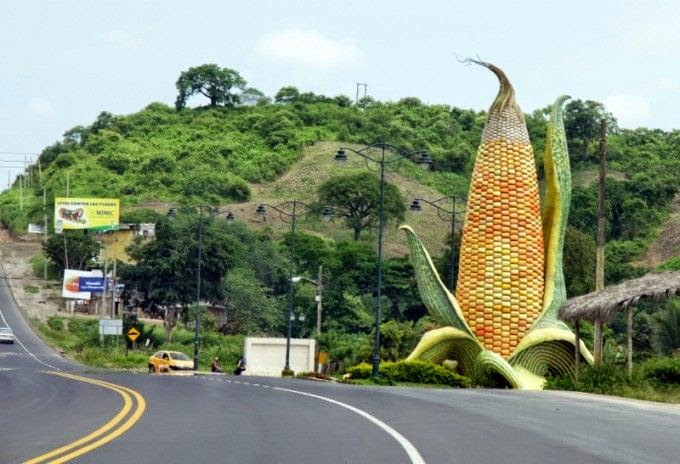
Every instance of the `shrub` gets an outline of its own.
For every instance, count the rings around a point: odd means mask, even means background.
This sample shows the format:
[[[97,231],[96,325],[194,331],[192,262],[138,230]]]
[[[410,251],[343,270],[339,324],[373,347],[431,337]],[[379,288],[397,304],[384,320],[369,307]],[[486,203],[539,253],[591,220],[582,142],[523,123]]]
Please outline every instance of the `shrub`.
[[[400,382],[445,385],[457,387],[469,387],[471,383],[468,378],[455,373],[441,366],[426,362],[418,361],[401,361],[393,363],[389,362],[381,363],[380,368],[380,377],[392,382]],[[361,363],[347,370],[352,379],[366,379],[371,377],[372,371],[372,366],[367,363]]]
[[[644,378],[656,383],[665,384],[676,384],[680,385],[680,358],[667,358],[662,357],[650,359],[643,364]]]
[[[561,377],[548,378],[545,387],[546,389],[579,391],[603,394],[614,394],[623,387],[630,386],[631,381],[628,377],[624,368],[609,364],[601,364],[597,365],[584,367],[580,372],[578,384],[575,384],[575,380],[569,376]]]
[[[47,325],[52,329],[58,331],[62,331],[64,327],[64,321],[62,317],[53,315],[49,317],[47,321]]]
[[[30,285],[24,285],[24,290],[26,293],[35,294],[39,293],[40,289],[38,286],[28,284]]]
[[[381,374],[394,381],[429,384],[447,385],[457,387],[470,387],[470,380],[466,377],[462,376],[451,371],[442,366],[420,361],[400,361],[393,363],[382,363],[380,370]]]
[[[372,371],[372,366],[367,363],[361,363],[348,369],[347,372],[353,379],[366,379],[371,377]]]

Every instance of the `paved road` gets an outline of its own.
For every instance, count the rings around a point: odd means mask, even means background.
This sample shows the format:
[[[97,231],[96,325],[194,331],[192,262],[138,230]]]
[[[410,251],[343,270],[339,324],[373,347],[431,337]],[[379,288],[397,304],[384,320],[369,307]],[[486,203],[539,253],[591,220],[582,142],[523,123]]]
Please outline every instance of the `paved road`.
[[[35,336],[21,318],[4,288],[0,288],[0,309],[8,324],[14,328],[23,345],[0,345],[0,463],[17,463],[29,460],[106,427],[118,413],[120,423],[58,455],[78,452],[92,442],[120,434],[76,457],[71,462],[105,464],[112,463],[402,463],[415,462],[442,463],[672,463],[680,461],[680,408],[553,392],[524,392],[489,390],[453,390],[362,387],[257,377],[138,375],[88,370],[63,360]],[[56,375],[51,372],[76,373],[78,379]],[[79,378],[96,379],[97,384],[87,383]],[[35,461],[47,462],[55,457]]]

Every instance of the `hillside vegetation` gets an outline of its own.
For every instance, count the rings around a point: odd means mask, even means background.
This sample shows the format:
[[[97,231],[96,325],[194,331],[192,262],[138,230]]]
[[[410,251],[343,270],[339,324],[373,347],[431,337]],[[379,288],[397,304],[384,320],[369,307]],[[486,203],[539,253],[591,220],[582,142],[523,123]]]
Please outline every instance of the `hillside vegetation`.
[[[291,87],[282,89],[273,102],[259,96],[257,103],[180,109],[156,102],[131,115],[114,115],[104,112],[90,125],[71,128],[61,140],[43,150],[38,161],[0,197],[0,222],[14,233],[23,234],[28,223],[42,223],[42,190],[44,185],[49,206],[57,196],[65,196],[68,181],[71,196],[120,197],[124,221],[144,218],[159,221],[159,243],[182,252],[171,256],[184,267],[173,270],[175,277],[157,276],[158,287],[140,288],[149,312],[160,311],[164,304],[180,301],[184,306],[184,321],[191,301],[196,246],[194,221],[171,224],[164,218],[168,207],[202,203],[228,207],[243,225],[229,230],[213,223],[206,225],[206,249],[213,249],[215,261],[211,265],[207,251],[204,275],[207,288],[202,295],[235,310],[232,317],[249,318],[239,307],[261,312],[247,324],[239,320],[225,330],[232,333],[282,333],[280,317],[286,305],[286,263],[290,242],[288,224],[273,218],[265,223],[254,215],[255,205],[293,199],[316,204],[318,185],[340,172],[332,160],[340,144],[357,148],[381,140],[410,150],[426,149],[435,162],[429,172],[407,161],[388,175],[388,181],[398,187],[406,206],[414,196],[432,199],[453,194],[465,196],[486,114],[445,105],[427,105],[412,97],[395,102],[380,102],[367,98],[354,105],[346,96],[330,97],[300,92]],[[620,129],[600,104],[577,100],[567,105],[565,118],[575,184],[565,256],[568,293],[573,296],[592,290],[594,279],[594,241],[597,211],[597,186],[592,181],[597,164],[597,139],[592,135],[602,117],[610,119],[608,139],[607,229],[606,276],[608,284],[646,272],[646,268],[632,264],[643,255],[669,215],[671,202],[680,185],[680,130]],[[338,221],[328,224],[314,218],[299,225],[296,272],[315,277],[319,263],[330,273],[322,344],[333,347],[332,357],[353,361],[369,359],[376,231],[368,231],[354,244],[351,231]],[[385,308],[385,359],[397,359],[405,354],[429,324],[417,294],[401,237],[391,222],[386,241]],[[444,275],[448,275],[450,227],[426,207],[422,216],[406,215],[406,220],[423,238]],[[526,116],[541,180],[546,110],[538,110]],[[308,313],[299,333],[310,334],[314,325],[314,293],[299,286],[294,307]],[[145,272],[152,272],[159,256],[141,248],[132,253],[148,265]],[[350,172],[366,172],[364,162],[350,154]],[[128,269],[128,278],[134,281],[141,271]],[[677,267],[677,259],[670,259],[665,267]],[[357,343],[369,349],[356,350]]]

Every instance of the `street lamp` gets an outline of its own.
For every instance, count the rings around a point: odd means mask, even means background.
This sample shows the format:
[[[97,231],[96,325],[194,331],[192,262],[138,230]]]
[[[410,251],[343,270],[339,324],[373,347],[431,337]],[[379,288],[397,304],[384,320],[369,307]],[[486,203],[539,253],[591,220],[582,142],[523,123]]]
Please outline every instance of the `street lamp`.
[[[344,164],[347,160],[346,150],[363,157],[367,165],[371,162],[379,165],[380,179],[379,237],[378,242],[377,271],[376,298],[375,331],[375,336],[372,360],[372,378],[379,378],[380,348],[381,297],[382,275],[382,262],[384,231],[384,206],[385,172],[387,166],[419,155],[417,163],[422,166],[429,167],[433,162],[424,150],[408,152],[388,143],[378,142],[357,150],[347,147],[340,147],[334,158],[337,163]],[[379,157],[374,157],[368,154],[375,151],[379,153]],[[397,156],[387,158],[387,153],[392,153]]]
[[[210,206],[200,204],[186,208],[182,208],[182,212],[193,212],[198,208],[199,232],[199,242],[197,262],[197,285],[196,308],[195,320],[193,369],[198,371],[199,361],[199,339],[200,317],[200,306],[202,270],[202,248],[203,236],[204,210],[207,214],[207,219],[224,214],[227,223],[232,224],[236,218],[231,211],[226,211]],[[168,218],[173,219],[176,215],[176,208],[170,208],[167,214]]]
[[[417,198],[412,201],[409,209],[413,212],[418,213],[422,211],[421,201],[435,208],[440,219],[451,223],[450,264],[450,287],[452,292],[455,287],[454,262],[455,233],[457,216],[465,214],[465,206],[466,198],[459,196],[453,195],[451,196],[445,196],[432,201],[422,198]],[[451,209],[448,209],[442,205],[448,202],[452,204]]]
[[[316,291],[315,300],[317,304],[316,335],[317,341],[316,345],[315,362],[315,372],[318,372],[319,344],[319,339],[321,332],[322,301],[323,284],[322,281],[323,271],[323,266],[319,265],[318,280],[314,280],[303,276],[295,276],[290,279],[294,284],[304,280],[315,285],[316,287]],[[325,216],[330,216],[328,207],[324,207]]]
[[[297,200],[290,200],[274,205],[263,203],[259,204],[256,209],[256,213],[264,219],[266,219],[267,211],[268,207],[272,209],[278,213],[281,220],[291,224],[291,243],[289,263],[289,276],[288,281],[289,285],[288,298],[287,335],[285,364],[282,375],[293,375],[290,366],[290,347],[292,326],[293,310],[293,300],[295,249],[295,241],[296,219],[309,214],[319,212],[319,208],[307,204]],[[322,215],[325,218],[331,215],[329,208],[323,208]]]

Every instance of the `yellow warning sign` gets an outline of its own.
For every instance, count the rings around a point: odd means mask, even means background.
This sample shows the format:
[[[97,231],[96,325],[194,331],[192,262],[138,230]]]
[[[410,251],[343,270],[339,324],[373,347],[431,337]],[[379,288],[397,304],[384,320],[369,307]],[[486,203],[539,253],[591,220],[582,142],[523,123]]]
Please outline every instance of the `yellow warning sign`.
[[[135,327],[132,327],[127,333],[128,338],[133,342],[139,337],[140,333]]]

